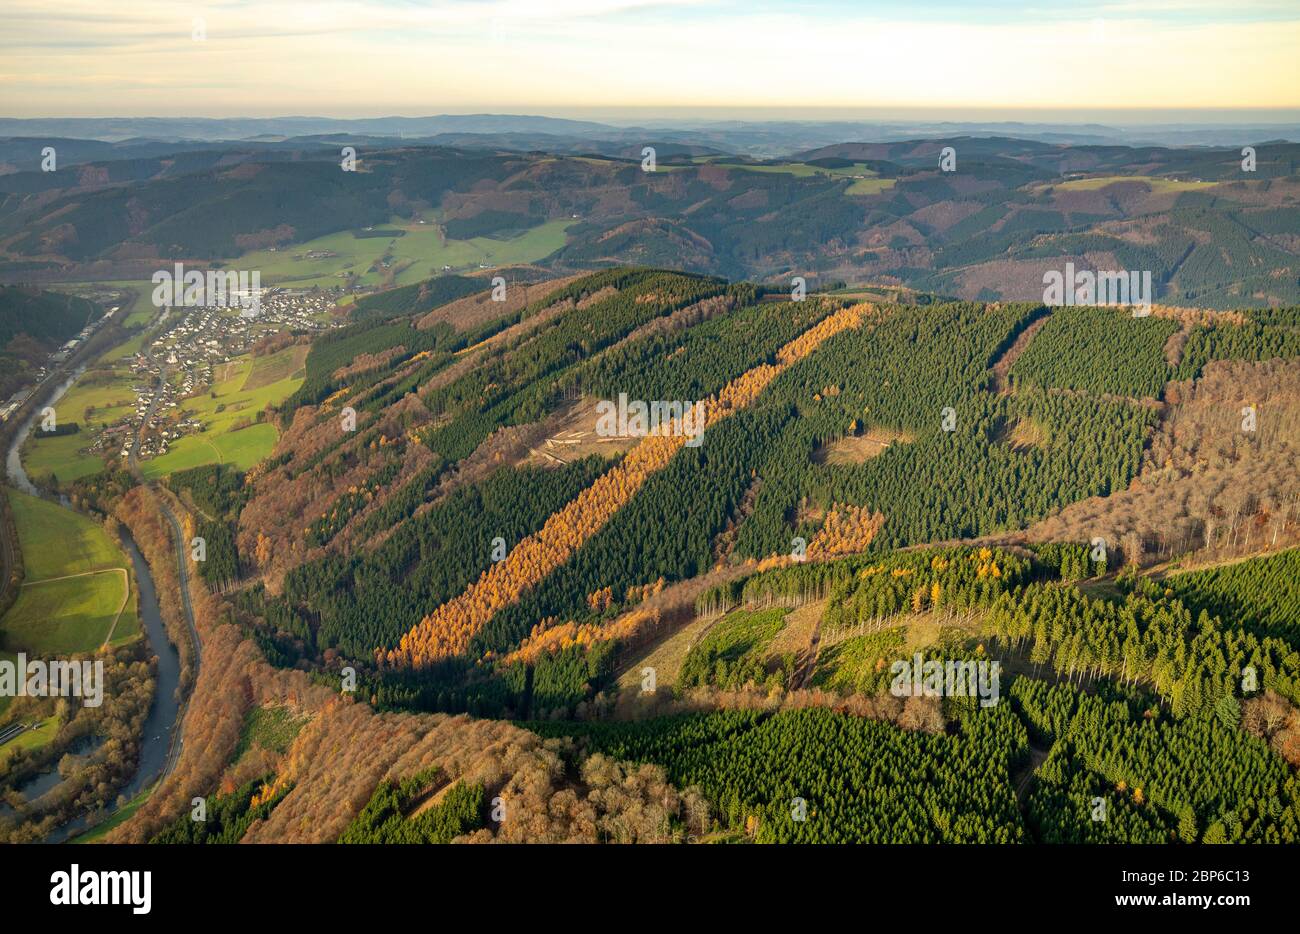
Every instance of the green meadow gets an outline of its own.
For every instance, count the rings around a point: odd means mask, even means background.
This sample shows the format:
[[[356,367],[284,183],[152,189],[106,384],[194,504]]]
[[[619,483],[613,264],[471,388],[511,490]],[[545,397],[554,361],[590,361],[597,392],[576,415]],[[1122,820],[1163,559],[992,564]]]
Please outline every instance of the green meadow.
[[[158,313],[152,302],[152,294],[155,287],[151,281],[147,280],[113,280],[97,283],[101,285],[132,290],[133,296],[123,308],[117,314],[126,316],[122,319],[123,326],[130,328],[148,324]]]
[[[54,406],[59,421],[63,423],[77,422],[81,427],[80,433],[43,438],[37,426],[30,434],[22,450],[23,465],[32,479],[45,479],[54,474],[60,482],[76,480],[100,471],[105,463],[99,454],[82,453],[82,449],[89,445],[99,429],[117,421],[134,410],[135,396],[131,386],[138,381],[124,365],[89,369]]]
[[[229,263],[260,272],[262,284],[300,287],[341,285],[349,272],[356,284],[375,286],[389,284],[401,287],[442,273],[444,265],[458,271],[478,268],[480,264],[499,266],[536,262],[564,246],[567,228],[576,222],[568,218],[544,223],[508,240],[480,237],[467,240],[448,240],[436,224],[389,223],[383,227],[404,230],[402,237],[355,237],[352,231],[339,232],[291,246],[248,253]],[[335,255],[308,259],[308,252],[328,252]],[[386,258],[389,268],[379,266]]]
[[[76,844],[89,844],[98,842],[116,827],[130,818],[147,800],[157,785],[142,790],[135,798],[125,804],[105,820],[83,834],[72,839],[68,842]]]
[[[1096,190],[1116,184],[1138,182],[1145,183],[1152,192],[1161,193],[1191,191],[1215,186],[1217,182],[1193,181],[1185,181],[1155,176],[1130,175],[1132,176],[1111,176],[1075,179],[1059,183],[1054,183],[1053,187],[1064,190]]]
[[[63,656],[93,651],[107,642],[118,644],[131,641],[140,631],[134,611],[130,606],[126,571],[118,569],[90,573],[60,580],[25,582],[15,603],[3,620],[3,634],[8,650],[22,649],[34,655]]]
[[[48,501],[9,488],[8,492],[21,543],[26,581],[42,580],[104,568],[127,567],[126,561],[116,544],[99,524],[77,513]]]
[[[257,412],[284,400],[302,384],[302,348],[291,348],[265,357],[240,356],[217,370],[218,379],[211,390],[181,401],[181,410],[190,411],[206,426],[206,431],[174,441],[166,455],[140,463],[145,475],[152,479],[195,466],[212,463],[230,463],[245,470],[269,454],[279,435],[273,424],[255,422]],[[32,479],[45,480],[54,475],[62,484],[89,476],[104,469],[105,455],[83,452],[100,430],[134,411],[135,395],[132,387],[141,379],[130,371],[127,362],[142,345],[146,335],[140,334],[107,354],[97,367],[87,371],[55,406],[60,423],[77,422],[82,431],[71,435],[44,437],[33,430],[22,450],[23,465]],[[106,452],[110,459],[119,455],[117,446]]]
[[[47,501],[9,489],[26,574],[15,603],[0,620],[0,643],[7,652],[23,651],[36,655],[64,655],[93,651],[111,639],[111,644],[122,644],[138,637],[140,629],[128,561],[102,526],[84,516]]]
[[[301,349],[291,347],[266,357],[242,356],[215,370],[216,380],[210,390],[181,401],[181,410],[192,413],[204,424],[206,430],[174,441],[165,455],[140,462],[146,478],[155,479],[182,470],[211,463],[226,463],[245,471],[270,454],[278,437],[277,429],[270,423],[256,421],[259,412],[286,399],[302,384]]]
[[[845,193],[849,195],[874,195],[891,188],[895,185],[895,179],[869,178],[854,180]]]
[[[844,193],[850,195],[865,196],[878,194],[893,187],[896,180],[881,178],[864,163],[855,163],[851,166],[827,167],[798,162],[761,165],[731,162],[704,157],[694,160],[702,164],[711,164],[730,169],[771,174],[786,174],[803,178],[809,177],[848,178],[853,180]]]
[[[129,363],[145,344],[149,324],[158,314],[151,301],[152,286],[148,281],[116,280],[96,283],[101,286],[133,289],[134,300],[117,313],[126,315],[124,326],[139,329],[139,333],[107,351],[82,376],[54,407],[60,423],[77,422],[82,430],[74,435],[44,437],[34,430],[21,451],[24,468],[33,479],[48,479],[52,474],[61,482],[74,481],[98,472],[104,468],[104,458],[100,454],[82,453],[102,428],[119,420],[134,410],[135,394],[131,387],[140,380],[130,371]],[[116,457],[115,450],[108,453]]]
[[[44,746],[53,740],[60,726],[60,720],[56,715],[44,719],[33,729],[29,729],[0,747],[0,766],[5,763],[10,753],[22,749],[34,749]],[[3,698],[4,705],[0,707],[0,713],[2,713],[10,698]]]

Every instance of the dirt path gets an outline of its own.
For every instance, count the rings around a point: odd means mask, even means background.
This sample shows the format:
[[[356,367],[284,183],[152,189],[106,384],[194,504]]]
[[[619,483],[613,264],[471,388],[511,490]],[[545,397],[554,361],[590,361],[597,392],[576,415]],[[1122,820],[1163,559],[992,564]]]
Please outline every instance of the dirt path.
[[[670,585],[637,606],[633,612],[658,610],[662,621],[648,640],[621,651],[614,665],[615,676],[621,682],[635,675],[635,682],[639,684],[641,666],[653,656],[658,656],[663,666],[655,665],[662,683],[668,684],[675,680],[681,661],[707,629],[726,614],[721,614],[706,619],[698,617],[695,611],[695,600],[703,592],[726,581],[752,573],[752,568],[736,566],[710,570],[705,574]],[[673,643],[685,629],[692,633],[686,646]],[[673,670],[672,680],[663,675],[669,667]]]
[[[114,616],[112,624],[101,645],[108,645],[111,641],[121,616],[130,598],[131,591],[129,573],[123,568],[105,568],[31,581],[22,582],[22,588],[58,581],[102,574],[121,573],[123,581],[123,598]]]
[[[1011,345],[992,366],[993,378],[993,392],[1000,394],[1009,394],[1011,390],[1009,380],[1009,370],[1021,354],[1025,351],[1036,335],[1050,318],[1051,312],[1043,308],[1038,318],[1022,331]]]
[[[790,686],[792,690],[807,687],[811,681],[819,654],[820,628],[824,610],[828,601],[824,599],[805,604],[790,611],[786,618],[786,624],[770,645],[768,652],[769,656],[778,656],[786,652],[793,652],[795,656],[795,667]]]
[[[1050,750],[1038,746],[1031,741],[1030,748],[1030,759],[1012,779],[1015,786],[1018,806],[1023,809],[1037,771],[1048,757]]]

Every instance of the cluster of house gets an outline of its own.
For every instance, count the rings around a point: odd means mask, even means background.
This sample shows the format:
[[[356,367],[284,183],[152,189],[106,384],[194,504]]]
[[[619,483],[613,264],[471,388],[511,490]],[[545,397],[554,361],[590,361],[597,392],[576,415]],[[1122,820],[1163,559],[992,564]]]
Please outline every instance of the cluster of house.
[[[165,454],[176,439],[204,430],[204,422],[191,416],[175,417],[183,400],[214,384],[214,368],[248,351],[258,341],[280,331],[314,331],[325,327],[337,297],[327,292],[269,289],[261,291],[259,312],[255,318],[231,313],[230,308],[214,307],[186,308],[174,324],[135,355],[129,366],[137,381],[132,388],[136,395],[134,412],[103,430],[90,449],[103,452],[116,450],[121,458],[129,457],[138,436],[138,458],[145,459]]]

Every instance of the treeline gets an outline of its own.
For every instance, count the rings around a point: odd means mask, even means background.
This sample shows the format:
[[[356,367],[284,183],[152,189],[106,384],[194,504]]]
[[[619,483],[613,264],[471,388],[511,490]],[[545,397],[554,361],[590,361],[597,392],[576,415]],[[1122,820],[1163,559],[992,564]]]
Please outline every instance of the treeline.
[[[195,525],[194,534],[203,540],[204,557],[196,562],[199,576],[213,591],[237,582],[242,576],[242,569],[232,524],[225,521],[212,521],[200,518]],[[187,542],[186,547],[193,547]]]
[[[661,764],[676,787],[698,786],[709,801],[717,828],[769,843],[1015,843],[1027,839],[1009,776],[1028,753],[1027,732],[1005,704],[979,711],[965,710],[958,735],[904,731],[888,723],[815,709],[789,710],[770,714],[753,711],[728,711],[627,722],[563,723],[533,727],[544,735],[574,735],[582,748],[622,760]]]
[[[758,484],[752,513],[741,523],[737,551],[758,557],[790,553],[795,534],[812,540],[818,526],[790,523],[801,501],[862,503],[885,514],[885,524],[871,547],[880,553],[895,545],[979,534],[1021,524],[1069,501],[1123,487],[1136,470],[1151,413],[1135,405],[1025,391],[1015,398],[995,399],[985,391],[991,362],[1027,323],[1035,306],[1007,306],[994,310],[960,302],[936,308],[888,310],[857,331],[845,330],[778,376],[752,406],[710,427],[702,447],[682,449],[565,562],[493,615],[469,644],[471,657],[503,654],[518,645],[540,619],[581,620],[607,618],[628,607],[622,596],[647,582],[690,578],[713,566],[715,538],[737,515],[748,489]],[[876,413],[916,435],[865,464],[834,466],[813,463],[814,449]],[[535,682],[545,681],[549,702],[575,703],[591,691],[591,669],[564,653],[539,659],[531,674]],[[708,341],[695,348],[689,338],[678,345],[687,380],[716,380],[707,367]],[[504,705],[524,698],[528,675],[505,672],[492,692]],[[1021,421],[1041,430],[1038,443],[1019,450],[1005,439]],[[612,604],[594,618],[586,596],[607,587],[613,594]],[[955,431],[942,431],[944,400],[954,401]],[[454,696],[460,685],[445,683],[423,697]],[[722,333],[728,328],[708,321],[691,331]],[[910,605],[916,586],[895,600]],[[968,335],[971,341],[953,341],[952,332]],[[799,305],[778,306],[798,315]],[[671,390],[670,376],[656,385]]]
[[[1134,317],[1128,310],[1105,307],[1078,306],[1057,308],[1011,368],[1010,375],[1016,382],[1030,382],[1042,387],[1062,388],[1137,398],[1159,398],[1170,374],[1164,353],[1165,344],[1179,326],[1176,321],[1152,316]]]
[[[576,537],[565,525],[574,521],[591,524],[595,533],[576,534],[577,545],[566,558],[563,547],[555,553],[561,564],[550,573],[538,573],[546,564],[535,562],[481,582],[430,617],[404,641],[399,659],[416,654],[418,665],[446,658],[452,646],[459,655],[465,642],[471,657],[501,654],[518,645],[540,618],[584,618],[591,612],[586,596],[607,587],[613,599],[603,612],[612,615],[651,582],[694,576],[712,563],[711,541],[737,506],[749,481],[747,469],[778,414],[770,411],[753,420],[747,407],[783,368],[795,365],[835,332],[861,320],[858,309],[845,309],[823,320],[778,351],[779,366],[760,366],[735,379],[723,393],[733,413],[708,427],[709,444],[698,448],[683,448],[681,438],[645,439],[605,478],[551,520],[559,523],[547,538],[548,550],[535,556],[540,561],[550,555],[550,546]],[[565,662],[562,656],[547,656],[537,663],[535,682],[557,683],[541,677]],[[583,696],[587,681],[568,682],[566,704]],[[515,593],[504,589],[521,569],[530,583]],[[565,677],[590,678],[581,665],[564,665]],[[682,512],[682,490],[690,489],[691,509]],[[607,501],[622,503],[605,517]],[[663,534],[666,520],[676,524],[672,534]],[[624,503],[625,490],[637,493]]]
[[[76,434],[80,432],[80,425],[75,422],[62,422],[50,428],[41,428],[30,433],[29,437],[35,439],[61,437]]]
[[[661,471],[649,475],[637,494],[562,564],[515,603],[495,614],[475,639],[473,652],[502,651],[519,644],[538,619],[553,615],[564,619],[588,616],[587,595],[608,586],[619,602],[630,589],[662,579],[673,581],[696,576],[712,566],[712,540],[739,504],[749,482],[755,453],[778,440],[779,413],[746,410],[729,417],[707,430],[705,442],[698,448],[681,448]],[[572,686],[581,697],[582,684]]]
[[[103,314],[104,310],[100,305],[87,299],[61,293],[44,291],[29,287],[13,285],[0,285],[0,352],[4,351],[16,335],[25,334],[47,346],[61,344]]]
[[[811,541],[819,526],[810,522],[794,523],[801,504],[849,503],[882,513],[886,520],[870,546],[878,551],[932,541],[974,537],[1021,526],[1072,502],[1125,488],[1140,467],[1143,444],[1155,417],[1149,409],[1122,402],[1025,390],[1010,398],[983,394],[952,406],[950,414],[934,408],[929,427],[918,428],[914,439],[892,443],[880,455],[860,464],[815,464],[813,453],[847,434],[845,416],[834,398],[789,423],[756,471],[762,482],[754,506],[737,539],[737,552],[752,557],[788,553],[795,535]],[[943,430],[943,418],[950,417],[951,431]]]
[[[871,326],[842,334],[775,381],[763,400],[769,407],[784,406],[791,416],[780,437],[753,465],[761,482],[752,513],[740,529],[736,551],[751,558],[789,552],[792,538],[813,539],[817,525],[791,522],[803,505],[851,504],[882,513],[886,521],[872,544],[881,550],[913,543],[974,536],[1024,523],[1068,502],[1124,487],[1136,471],[1151,414],[1134,406],[1027,391],[1012,397],[996,397],[987,391],[991,363],[1032,320],[1035,305],[1010,305],[993,308],[971,303],[954,303],[931,308],[890,308]],[[816,464],[815,451],[871,427],[888,429],[903,435],[875,458],[859,464]]]
[[[1067,684],[1051,685],[1028,678],[1016,678],[1011,687],[1012,700],[1039,738],[1053,744],[1046,762],[1037,771],[1038,780],[1027,802],[1028,821],[1036,839],[1045,842],[1198,843],[1300,843],[1300,787],[1284,761],[1270,753],[1267,744],[1241,730],[1238,702],[1227,698],[1199,715],[1173,720],[1127,698],[1090,695]]]
[[[835,566],[816,563],[789,569],[789,587],[806,591],[841,587],[827,614],[832,627],[933,606],[991,606],[1037,576],[1076,580],[1104,570],[1081,543],[1039,548],[1036,566],[1019,556],[964,557],[961,569],[918,564],[911,579],[891,572],[874,581],[855,577],[896,547],[1016,528],[1069,502],[1122,489],[1136,473],[1153,413],[1142,406],[1026,387],[1011,397],[990,392],[991,364],[1039,314],[1038,306],[964,303],[872,309],[861,322],[787,359],[781,342],[826,319],[821,302],[763,304],[712,318],[703,303],[746,299],[715,280],[646,270],[613,270],[576,281],[523,310],[523,317],[559,302],[587,301],[588,308],[560,311],[540,329],[489,353],[485,364],[421,393],[436,425],[424,439],[441,457],[377,507],[359,531],[365,537],[393,528],[375,553],[330,557],[290,572],[283,602],[250,593],[243,611],[266,619],[259,634],[287,664],[331,650],[363,660],[421,626],[401,657],[427,669],[366,675],[366,690],[379,704],[495,714],[571,707],[607,683],[614,647],[572,647],[520,661],[502,662],[541,621],[601,627],[636,604],[646,585],[695,577],[719,561],[719,534],[737,527],[735,554],[757,558],[790,554],[795,536],[815,540],[824,510],[838,503],[880,514],[884,520],[851,584]],[[608,511],[594,498],[554,530],[539,564],[513,568],[509,587],[472,587],[488,567],[496,528],[510,549],[592,486],[600,470],[533,490],[511,469],[422,510],[446,470],[499,426],[538,419],[568,390],[690,400],[728,384],[737,369],[760,376],[761,390],[734,414],[710,424],[702,447],[670,450],[647,471],[608,470],[634,487],[607,500]],[[1071,618],[1044,635],[1041,658],[1079,679],[1114,671],[1103,649],[1064,636],[1105,616],[1105,610],[1063,607]],[[820,463],[819,449],[876,426],[897,436],[880,455],[860,463]],[[344,495],[311,534],[324,543],[379,491],[367,485]],[[1148,664],[1147,673],[1170,701],[1178,681],[1180,710],[1202,706],[1186,670],[1160,681]],[[698,302],[698,325],[649,327],[608,354],[601,353],[641,327]],[[707,611],[728,609],[750,592],[722,595]],[[724,684],[761,675],[747,668],[722,672]],[[1271,646],[1268,678],[1288,677]],[[1028,611],[1018,603],[1002,607],[1016,620],[1010,631]],[[1141,593],[1157,613],[1174,612],[1162,601]]]
[[[1256,361],[1274,358],[1288,358],[1300,355],[1300,328],[1287,324],[1275,324],[1265,317],[1268,324],[1254,318],[1240,325],[1220,323],[1195,327],[1187,340],[1177,372],[1178,379],[1188,379],[1198,376],[1209,360],[1232,359]],[[1278,315],[1279,320],[1289,321],[1288,316]]]
[[[558,469],[502,467],[480,482],[460,487],[421,514],[395,517],[391,533],[378,548],[330,555],[294,568],[285,579],[284,597],[292,613],[313,622],[315,649],[337,647],[353,658],[369,658],[376,647],[391,648],[430,611],[462,591],[498,558],[503,558],[523,537],[536,531],[549,516],[595,480],[605,467],[600,457],[590,457]]]
[[[1123,601],[1091,599],[1076,589],[1033,583],[1019,591],[1005,593],[992,606],[987,625],[999,640],[1015,650],[1028,650],[1028,660],[1036,666],[1047,666],[1069,682],[1081,683],[1103,677],[1128,685],[1143,683],[1159,695],[1176,717],[1203,715],[1225,699],[1230,700],[1268,688],[1300,703],[1300,657],[1288,643],[1219,624],[1204,610],[1195,613],[1179,600],[1166,598],[1158,586],[1141,577]]]
[[[995,596],[1026,582],[1031,570],[1031,561],[1004,551],[962,548],[949,551],[893,554],[885,560],[862,567],[852,578],[834,589],[822,623],[829,630],[853,628],[869,620],[879,621],[903,612],[918,612],[943,606],[960,609],[989,605]]]
[[[581,309],[576,307],[521,341],[505,353],[491,359],[447,385],[426,393],[421,397],[435,419],[451,419],[422,434],[422,439],[433,452],[452,462],[468,456],[496,428],[541,419],[556,395],[555,378],[569,367],[593,355],[648,321],[724,291],[718,280],[649,271],[619,276],[618,291]]]
[[[1060,542],[1052,542],[1032,546],[1036,559],[1064,582],[1070,583],[1091,577],[1105,575],[1110,564],[1109,550],[1103,550],[1100,555],[1095,555],[1093,549],[1087,544]]]
[[[376,358],[376,369],[390,369],[397,363],[423,352],[434,352],[449,340],[451,332],[449,325],[419,331],[409,319],[391,323],[385,319],[373,319],[322,334],[313,342],[304,365],[304,382],[284,404],[286,410],[291,411],[304,405],[318,404],[350,382],[335,380],[333,374],[342,367],[353,364],[358,357],[368,355]],[[444,364],[449,357],[444,352],[436,358]]]
[[[1201,303],[1225,290],[1236,294],[1231,306],[1240,306],[1251,291],[1244,287],[1252,270],[1270,271],[1287,262],[1290,254],[1278,249],[1259,239],[1232,213],[1225,212],[1201,193],[1189,192],[1180,196],[1178,206],[1170,215],[1171,223],[1188,230],[1204,231],[1209,237],[1197,236],[1198,241],[1178,268],[1177,277],[1180,298]],[[1286,289],[1286,278],[1271,276],[1275,281],[1274,289]],[[1293,284],[1287,297],[1294,301],[1295,290]]]
[[[1300,548],[1204,571],[1175,574],[1167,577],[1160,583],[1196,612],[1204,610],[1228,623],[1261,637],[1273,637],[1283,640],[1300,650]]]
[[[489,209],[466,218],[456,218],[445,221],[442,226],[449,239],[465,240],[524,230],[545,222],[545,216]]]
[[[249,827],[256,821],[264,820],[274,808],[294,788],[292,783],[271,785],[271,776],[251,780],[229,794],[213,796],[205,800],[205,819],[197,820],[187,811],[167,825],[148,841],[153,844],[234,844],[239,842]]]
[[[241,580],[243,568],[237,545],[235,528],[240,512],[251,493],[245,482],[247,475],[228,465],[216,464],[179,471],[167,478],[167,483],[173,490],[187,492],[199,512],[188,533],[203,540],[203,558],[195,558],[199,577],[214,591]],[[193,542],[185,542],[185,549],[193,549]]]
[[[390,289],[360,298],[351,309],[350,316],[352,321],[385,320],[426,312],[490,286],[484,278],[444,275],[431,278],[411,285]]]
[[[614,349],[596,358],[574,376],[574,384],[584,393],[605,399],[616,399],[620,392],[635,400],[700,400],[715,392],[738,375],[772,358],[779,348],[824,318],[834,307],[828,302],[813,301],[753,304],[681,331],[656,334]],[[740,302],[751,296],[733,295],[737,287],[731,286],[727,294]]]
[[[175,472],[167,477],[167,485],[177,491],[186,490],[196,506],[207,515],[214,518],[236,519],[249,497],[245,474],[228,464],[213,464]]]
[[[338,839],[339,844],[443,844],[484,825],[485,791],[481,783],[458,782],[441,792],[441,800],[417,813],[411,813],[421,796],[430,794],[448,779],[435,767],[397,782],[389,780],[380,783],[365,806]]]

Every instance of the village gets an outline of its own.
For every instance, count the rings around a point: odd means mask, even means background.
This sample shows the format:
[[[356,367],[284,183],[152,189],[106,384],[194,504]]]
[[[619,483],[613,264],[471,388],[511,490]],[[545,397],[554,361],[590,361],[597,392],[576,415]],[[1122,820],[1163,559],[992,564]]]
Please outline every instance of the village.
[[[97,289],[82,294],[108,307],[104,314],[48,355],[48,361],[33,373],[34,383],[22,387],[0,405],[0,423],[12,419],[45,381],[76,379],[76,385],[120,385],[123,395],[99,409],[128,409],[127,413],[108,422],[92,420],[94,406],[79,413],[84,417],[63,422],[58,433],[77,433],[81,438],[78,455],[118,459],[148,459],[165,454],[178,439],[206,430],[206,425],[196,412],[183,409],[185,400],[211,388],[219,379],[216,369],[250,352],[258,343],[278,334],[311,334],[337,325],[333,312],[340,290],[267,288],[259,290],[256,314],[232,305],[162,308],[147,327],[151,329],[136,352],[112,361],[81,365],[69,374],[86,342],[126,307],[130,294],[117,289]]]
[[[214,306],[171,309],[179,318],[134,355],[128,366],[136,381],[131,387],[135,395],[134,412],[104,430],[91,446],[93,451],[129,458],[136,443],[136,458],[145,459],[163,455],[178,438],[205,430],[204,422],[190,414],[178,420],[175,416],[184,401],[214,384],[215,368],[249,352],[255,344],[271,335],[284,332],[314,332],[327,328],[336,298],[331,292],[270,288],[261,292],[259,313],[255,316],[240,314],[238,309]]]

